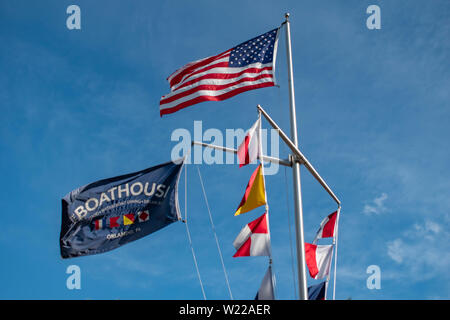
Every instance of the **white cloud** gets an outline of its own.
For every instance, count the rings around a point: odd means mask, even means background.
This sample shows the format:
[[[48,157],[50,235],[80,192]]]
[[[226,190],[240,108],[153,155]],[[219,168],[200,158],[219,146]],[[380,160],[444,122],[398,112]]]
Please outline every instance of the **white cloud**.
[[[450,234],[439,224],[431,220],[427,220],[420,224],[416,223],[408,230],[403,233],[402,236],[397,238],[392,241],[387,242],[387,253],[390,258],[399,264],[403,272],[410,279],[424,280],[426,278],[432,278],[438,276],[447,276],[450,265]]]
[[[372,204],[367,204],[364,206],[363,213],[367,215],[376,214],[380,214],[386,211],[387,210],[385,206],[384,207],[384,202],[387,200],[388,196],[386,193],[382,193],[380,196],[375,198],[372,202]]]
[[[405,248],[402,239],[395,239],[394,241],[388,242],[387,247],[388,245],[388,254],[392,259],[398,263],[402,263],[403,261],[405,252],[404,251]]]
[[[438,224],[428,220],[425,222],[424,231],[427,232],[427,233],[431,231],[432,233],[436,234],[440,233],[441,229],[441,226]]]
[[[442,230],[442,227],[437,223],[430,220],[426,220],[424,224],[414,224],[412,229],[406,232],[405,231],[405,235],[411,238],[420,238],[425,239],[429,241],[433,241],[434,240],[436,235],[440,234]]]

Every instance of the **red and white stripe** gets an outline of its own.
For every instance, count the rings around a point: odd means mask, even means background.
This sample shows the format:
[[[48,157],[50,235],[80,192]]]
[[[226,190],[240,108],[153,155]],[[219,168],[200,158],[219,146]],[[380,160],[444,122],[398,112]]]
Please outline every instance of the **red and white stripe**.
[[[333,245],[317,245],[313,244],[305,243],[305,253],[306,261],[309,271],[311,277],[315,279],[321,279],[328,276],[330,269],[332,257]]]
[[[246,225],[241,231],[235,240],[234,239],[233,246],[238,250],[233,257],[254,256],[270,256],[271,251],[270,240],[270,236],[267,219],[267,213],[264,213],[262,216],[251,222]]]
[[[332,237],[336,236],[335,235],[336,224],[337,216],[337,211],[329,215],[324,219],[323,219],[317,232],[315,238],[313,242],[314,244],[316,243],[318,239]]]
[[[95,230],[98,230],[103,229],[103,219],[97,219],[99,220],[95,220]]]
[[[206,58],[189,63],[172,74],[168,79],[172,92],[162,97],[160,101],[160,115],[169,114],[177,111],[183,108],[205,101],[222,101],[243,92],[254,89],[268,87],[275,85],[274,81],[273,62],[265,64],[259,63],[253,63],[241,68],[237,67],[229,67],[230,49],[218,55]]]
[[[255,123],[249,130],[243,141],[239,147],[237,153],[238,158],[239,162],[239,167],[241,167],[250,163],[251,163],[257,159],[259,154],[259,139],[260,139],[259,135],[261,119],[259,118]]]

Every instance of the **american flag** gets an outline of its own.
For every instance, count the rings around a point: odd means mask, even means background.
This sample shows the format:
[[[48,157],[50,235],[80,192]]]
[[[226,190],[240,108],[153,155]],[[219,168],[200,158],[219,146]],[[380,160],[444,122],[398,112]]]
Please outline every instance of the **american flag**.
[[[243,43],[222,53],[189,63],[176,71],[167,78],[171,88],[171,92],[160,99],[160,115],[169,114],[189,106],[206,101],[219,101],[224,100],[246,91],[275,85],[274,74],[278,35],[279,27]]]

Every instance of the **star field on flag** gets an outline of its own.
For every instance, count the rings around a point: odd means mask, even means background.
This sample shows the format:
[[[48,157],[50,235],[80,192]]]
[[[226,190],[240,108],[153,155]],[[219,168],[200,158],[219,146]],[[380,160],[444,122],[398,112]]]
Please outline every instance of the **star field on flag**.
[[[270,31],[217,55],[191,62],[174,72],[168,79],[172,91],[160,99],[160,115],[169,114],[198,103],[206,101],[221,101],[232,97],[238,94],[249,90],[273,86],[275,85],[274,72],[279,28]]]

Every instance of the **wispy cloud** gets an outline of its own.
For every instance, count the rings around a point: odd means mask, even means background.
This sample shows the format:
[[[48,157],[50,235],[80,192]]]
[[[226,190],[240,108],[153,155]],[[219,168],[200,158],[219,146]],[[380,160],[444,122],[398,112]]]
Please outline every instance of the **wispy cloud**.
[[[398,263],[402,263],[404,259],[405,249],[404,251],[405,246],[403,242],[403,240],[398,238],[393,241],[392,241],[387,244],[388,254],[394,261]]]
[[[367,204],[364,206],[363,213],[367,215],[376,214],[380,214],[384,212],[386,212],[387,208],[385,207],[384,202],[388,199],[388,195],[386,193],[382,193],[379,197],[377,197],[373,200],[371,204]]]
[[[414,224],[399,237],[391,241],[387,242],[387,253],[390,258],[395,261],[411,281],[418,281],[435,277],[442,276],[446,277],[447,272],[450,268],[450,233],[440,224],[430,220],[425,220],[424,222]]]

